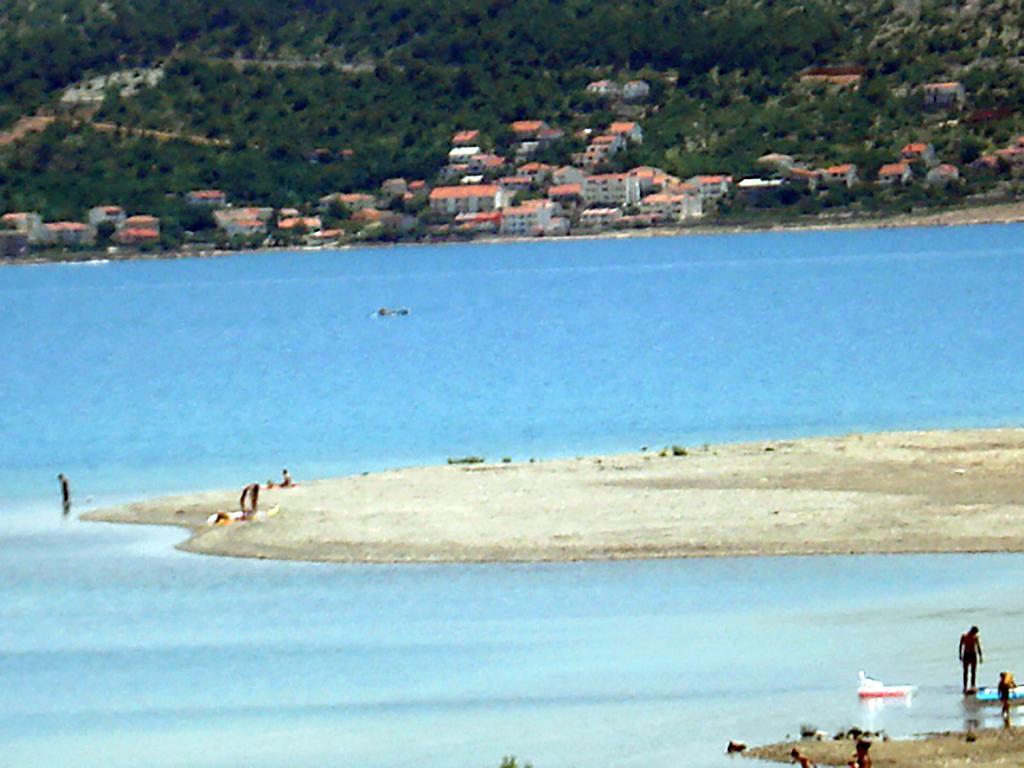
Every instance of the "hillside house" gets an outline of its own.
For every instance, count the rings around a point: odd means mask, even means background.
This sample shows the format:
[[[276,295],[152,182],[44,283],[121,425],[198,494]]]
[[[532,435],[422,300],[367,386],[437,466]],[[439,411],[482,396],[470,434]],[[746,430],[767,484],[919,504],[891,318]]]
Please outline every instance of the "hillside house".
[[[96,229],[87,224],[73,221],[58,221],[60,222],[47,223],[43,225],[43,242],[53,245],[77,247],[94,245],[96,236]]]
[[[430,193],[428,200],[431,211],[441,214],[454,215],[461,213],[475,213],[503,209],[512,195],[497,184],[485,184],[483,185],[467,185],[435,187]]]
[[[555,168],[547,164],[536,162],[530,162],[523,165],[517,169],[517,175],[526,176],[530,178],[533,183],[542,184],[548,181]]]
[[[451,143],[453,147],[459,147],[470,146],[478,144],[480,137],[480,131],[475,129],[468,129],[458,131],[452,136]]]
[[[957,81],[930,83],[923,85],[923,99],[925,107],[931,109],[959,108],[964,104],[966,97],[965,89],[961,83]]]
[[[41,216],[34,212],[10,212],[0,217],[0,222],[3,226],[25,235],[29,244],[35,244],[42,243],[45,239],[45,232]]]
[[[780,169],[779,174],[786,180],[798,187],[805,187],[811,191],[815,191],[820,180],[820,172],[816,170],[797,166],[793,166]]]
[[[700,175],[692,177],[686,182],[695,187],[700,195],[702,201],[717,200],[722,198],[729,194],[732,186],[732,177],[727,175],[719,174],[714,175]]]
[[[91,226],[97,227],[101,224],[106,223],[111,223],[116,229],[122,226],[126,218],[126,214],[124,210],[121,206],[113,205],[94,206],[89,210],[87,218],[88,222]]]
[[[618,98],[622,93],[622,88],[618,83],[605,79],[593,81],[587,85],[586,90],[588,94],[604,98]]]
[[[594,138],[587,147],[581,159],[584,165],[592,168],[601,164],[610,157],[626,148],[626,141],[623,136],[612,134],[603,134]]]
[[[659,168],[647,166],[638,166],[628,171],[628,174],[637,178],[640,185],[641,194],[647,194],[657,191],[663,191],[668,186],[681,184],[681,180]]]
[[[125,218],[122,224],[123,228],[132,228],[139,229],[160,231],[160,221],[159,217],[146,214],[138,214]]]
[[[539,120],[518,120],[511,123],[509,127],[512,132],[520,141],[529,140],[536,140],[540,138],[541,133],[550,130],[550,126],[546,122]]]
[[[448,153],[448,164],[453,165],[470,162],[468,161],[484,152],[478,145],[464,145],[453,147]]]
[[[502,177],[497,181],[503,188],[513,193],[523,191],[529,190],[532,185],[532,179],[528,176],[523,176],[518,175],[514,176],[508,176]]]
[[[683,193],[657,193],[649,195],[641,200],[639,206],[642,213],[651,216],[654,221],[671,222],[678,222],[701,216],[703,211],[700,196],[694,188],[689,194]]]
[[[739,181],[736,185],[737,195],[749,205],[755,207],[764,205],[773,199],[775,193],[787,183],[781,179],[746,178]]]
[[[496,173],[508,165],[507,160],[503,157],[489,153],[482,153],[470,159],[466,166],[469,173]]]
[[[650,86],[645,80],[633,80],[628,82],[623,86],[622,93],[622,100],[628,103],[640,103],[645,101],[649,98],[650,92]]]
[[[582,196],[585,203],[592,206],[603,206],[607,205],[624,206],[634,205],[640,201],[640,187],[638,179],[625,173],[614,173],[612,174],[600,174],[587,177],[582,184]]]
[[[901,150],[901,160],[910,163],[922,163],[929,167],[937,164],[938,160],[933,145],[929,143],[919,142],[913,142],[905,145]]]
[[[227,196],[223,191],[215,189],[205,189],[201,190],[194,190],[187,193],[185,197],[186,202],[190,205],[213,208],[220,208],[227,205]]]
[[[112,236],[112,240],[121,245],[132,247],[155,244],[159,242],[160,238],[160,233],[158,228],[139,226],[129,226],[125,225]]]
[[[551,182],[556,185],[573,184],[582,184],[583,181],[587,174],[581,169],[567,164],[556,169],[552,173]]]
[[[231,218],[218,223],[219,228],[230,238],[234,238],[238,237],[245,238],[255,237],[265,235],[267,231],[267,223],[261,219],[255,218]]]
[[[898,184],[903,185],[909,182],[912,178],[913,174],[910,164],[906,162],[899,162],[882,165],[879,170],[877,179],[878,185],[891,186]]]
[[[582,183],[571,183],[569,184],[553,185],[548,189],[547,194],[548,198],[565,208],[570,210],[579,206],[582,201]]]
[[[926,178],[926,184],[933,186],[945,186],[953,182],[957,181],[960,177],[958,168],[951,164],[942,163],[936,166],[928,171]]]
[[[529,201],[533,204],[508,207],[502,210],[502,218],[500,226],[500,233],[506,235],[531,236],[541,236],[546,232],[557,209],[555,203],[548,201]]]
[[[856,165],[848,163],[830,166],[823,168],[818,171],[818,176],[821,181],[829,185],[842,185],[849,188],[855,185],[858,180]]]
[[[643,132],[639,123],[633,122],[614,122],[608,127],[607,134],[622,136],[628,143],[639,144],[643,143]]]
[[[404,195],[409,191],[407,181],[403,178],[398,177],[386,179],[382,184],[380,188],[383,195],[387,197],[400,197]]]

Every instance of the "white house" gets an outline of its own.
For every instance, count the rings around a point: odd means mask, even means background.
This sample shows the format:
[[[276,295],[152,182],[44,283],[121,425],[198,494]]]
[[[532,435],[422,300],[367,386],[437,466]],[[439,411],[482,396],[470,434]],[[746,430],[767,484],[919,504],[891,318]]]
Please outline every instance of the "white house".
[[[88,215],[88,221],[90,225],[96,227],[103,223],[109,222],[118,228],[124,223],[126,216],[124,209],[120,206],[112,205],[106,205],[104,206],[97,206],[90,209]]]
[[[700,196],[694,191],[690,193],[655,193],[642,199],[639,206],[642,213],[652,216],[655,220],[676,222],[698,217],[702,215],[702,204]]]
[[[548,201],[532,201],[534,204],[503,208],[500,229],[501,234],[512,235],[541,235],[548,229],[556,210],[555,204]]]
[[[624,101],[636,103],[644,101],[649,97],[650,91],[650,86],[645,80],[635,80],[627,82],[623,87],[622,96]]]
[[[609,134],[622,136],[628,143],[641,144],[643,141],[643,132],[641,126],[637,123],[631,121],[627,122],[613,122],[609,127],[607,133]]]
[[[695,187],[703,200],[717,200],[727,195],[731,189],[732,183],[732,177],[727,175],[700,175],[692,177],[686,182]]]
[[[584,179],[581,190],[584,202],[589,205],[607,205],[624,206],[636,204],[640,199],[640,185],[638,179],[625,173],[601,174],[590,176]]]
[[[436,213],[455,215],[459,213],[474,213],[504,208],[512,195],[497,184],[483,184],[435,187],[430,193],[429,200],[430,209]]]

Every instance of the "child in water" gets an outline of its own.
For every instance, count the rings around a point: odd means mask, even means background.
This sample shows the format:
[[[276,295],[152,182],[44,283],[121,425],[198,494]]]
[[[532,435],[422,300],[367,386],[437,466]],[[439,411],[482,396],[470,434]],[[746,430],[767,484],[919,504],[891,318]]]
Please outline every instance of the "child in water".
[[[1010,721],[1010,693],[1016,686],[1014,676],[1012,672],[1007,671],[1000,673],[1000,679],[997,687],[998,695],[1002,705],[1002,717],[1005,726],[1009,727]]]

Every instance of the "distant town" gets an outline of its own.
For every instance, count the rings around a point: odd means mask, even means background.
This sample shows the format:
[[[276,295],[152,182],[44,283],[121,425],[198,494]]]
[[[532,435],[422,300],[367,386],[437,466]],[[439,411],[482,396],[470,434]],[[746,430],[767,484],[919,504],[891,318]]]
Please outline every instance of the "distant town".
[[[471,125],[452,134],[446,160],[433,179],[391,177],[374,190],[337,191],[299,207],[273,208],[231,198],[220,189],[195,189],[182,195],[185,205],[209,217],[211,225],[202,236],[187,232],[186,244],[228,249],[276,246],[338,246],[354,242],[393,241],[435,241],[489,237],[552,237],[631,229],[684,227],[719,214],[722,206],[736,200],[752,211],[787,194],[802,195],[869,186],[881,189],[918,185],[941,189],[961,182],[961,167],[938,154],[926,138],[907,144],[868,179],[849,161],[814,168],[792,155],[771,152],[762,156],[742,179],[726,173],[703,174],[681,179],[658,167],[640,166],[608,173],[609,163],[626,149],[644,144],[643,121],[623,119],[573,132],[574,144],[586,148],[571,154],[571,163],[559,165],[542,162],[567,139],[565,131],[540,119],[523,119],[506,126],[514,140],[506,154],[496,154],[494,141]],[[149,212],[127,210],[115,200],[97,200],[82,221],[46,221],[35,211],[9,211],[0,216],[0,258],[21,259],[36,253],[79,251],[132,254],[169,248],[161,236],[161,219]],[[587,94],[623,105],[643,105],[651,90],[646,80],[620,82],[604,79],[589,83]],[[960,82],[935,82],[921,87],[922,109],[959,110],[965,103],[966,93]],[[1001,150],[974,158],[971,167],[995,174],[1008,173],[1024,164],[1024,135]],[[801,74],[807,85],[831,88],[856,88],[862,73],[855,67],[815,67]],[[309,162],[320,161],[315,150]]]

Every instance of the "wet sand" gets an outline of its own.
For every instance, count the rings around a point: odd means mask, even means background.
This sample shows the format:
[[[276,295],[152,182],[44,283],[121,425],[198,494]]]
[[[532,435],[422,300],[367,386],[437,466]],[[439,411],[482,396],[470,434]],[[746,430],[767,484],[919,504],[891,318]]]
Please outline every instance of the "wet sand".
[[[1010,730],[991,730],[977,731],[977,741],[967,741],[965,734],[955,732],[932,734],[920,739],[881,741],[874,742],[870,752],[875,768],[1002,768],[1024,765],[1024,731],[1015,728]],[[773,762],[791,764],[790,751],[794,746],[820,766],[846,766],[854,750],[854,742],[849,740],[837,741],[801,741],[776,744],[748,750],[744,756]]]
[[[260,509],[278,508],[274,517],[212,528],[204,523],[211,512],[237,509],[240,488],[155,499],[84,514],[86,520],[184,526],[193,534],[179,546],[193,552],[230,556],[340,562],[566,561],[596,559],[825,554],[1024,551],[1024,428],[872,434],[688,448],[685,456],[669,451],[508,464],[492,463],[412,468],[302,483],[296,488],[262,490]]]

